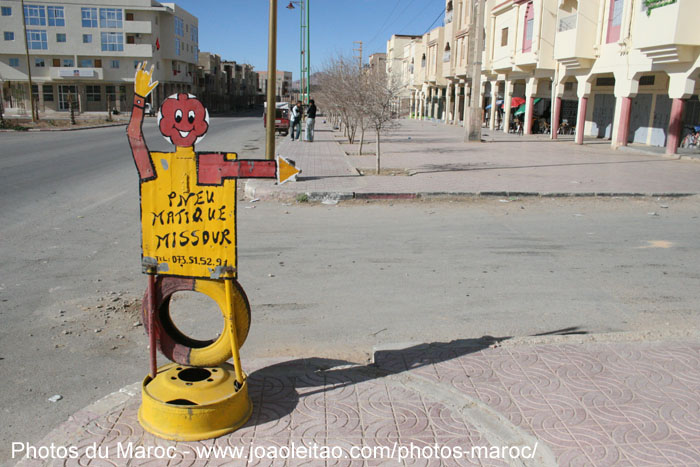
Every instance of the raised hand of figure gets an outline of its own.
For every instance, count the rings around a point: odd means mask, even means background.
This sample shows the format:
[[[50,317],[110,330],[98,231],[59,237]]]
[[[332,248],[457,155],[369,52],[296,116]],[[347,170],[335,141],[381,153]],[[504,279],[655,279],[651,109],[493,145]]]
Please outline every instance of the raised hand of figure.
[[[151,80],[154,69],[153,64],[148,72],[146,69],[147,61],[138,64],[134,82],[134,93],[143,97],[147,97],[158,84],[158,81],[151,83]]]

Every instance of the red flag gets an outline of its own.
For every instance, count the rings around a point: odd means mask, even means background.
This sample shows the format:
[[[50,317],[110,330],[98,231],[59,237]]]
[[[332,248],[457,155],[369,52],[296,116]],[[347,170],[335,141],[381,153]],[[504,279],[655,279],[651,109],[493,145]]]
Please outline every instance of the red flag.
[[[158,37],[156,40],[155,46],[156,44],[156,50],[159,50],[160,49],[160,45]]]

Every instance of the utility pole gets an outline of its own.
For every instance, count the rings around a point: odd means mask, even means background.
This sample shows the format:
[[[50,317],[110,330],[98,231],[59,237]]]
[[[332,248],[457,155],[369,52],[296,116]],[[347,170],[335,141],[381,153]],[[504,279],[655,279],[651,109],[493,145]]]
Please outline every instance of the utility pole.
[[[310,0],[305,0],[306,4],[305,12],[306,14],[306,46],[305,50],[306,68],[306,91],[305,104],[309,105],[310,95],[310,15],[309,10]]]
[[[358,58],[359,68],[361,71],[362,67],[362,62],[363,46],[363,42],[361,41],[354,41],[353,44],[358,44],[358,47],[354,48],[353,49],[354,52],[358,52],[358,55],[354,55],[355,58]]]
[[[483,44],[484,40],[483,35],[485,8],[485,0],[472,0],[472,12],[470,20],[470,29],[469,48],[471,63],[471,97],[468,118],[465,118],[465,142],[481,142],[481,76],[482,66]]]
[[[38,108],[37,110],[32,88],[33,86],[31,72],[30,58],[28,48],[28,41],[26,29],[26,21],[24,7],[24,0],[21,0],[22,19],[24,35],[25,47],[26,60],[28,77],[29,85],[29,91],[31,106],[32,117],[32,121],[36,123],[38,120]]]
[[[265,154],[267,160],[274,160],[275,156],[275,128],[276,106],[276,64],[277,20],[277,0],[269,0],[269,21],[268,44],[268,60],[267,83],[267,101],[266,124],[266,150]]]

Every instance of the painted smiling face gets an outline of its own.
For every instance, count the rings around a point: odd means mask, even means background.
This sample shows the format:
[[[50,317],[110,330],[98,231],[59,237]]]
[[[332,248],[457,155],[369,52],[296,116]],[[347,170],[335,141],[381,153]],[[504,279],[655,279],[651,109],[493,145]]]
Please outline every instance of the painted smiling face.
[[[168,97],[163,103],[159,112],[158,118],[159,128],[163,136],[172,144],[178,147],[191,147],[203,138],[208,129],[209,123],[209,117],[208,112],[200,101],[190,94],[180,93]]]

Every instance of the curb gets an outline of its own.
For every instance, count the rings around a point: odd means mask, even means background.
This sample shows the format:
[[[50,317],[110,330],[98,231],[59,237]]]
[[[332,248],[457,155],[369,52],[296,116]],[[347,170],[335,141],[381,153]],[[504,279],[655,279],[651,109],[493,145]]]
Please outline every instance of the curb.
[[[700,195],[700,193],[678,192],[645,193],[639,192],[533,192],[509,191],[459,192],[333,192],[277,191],[252,187],[246,184],[245,195],[253,199],[258,198],[264,200],[293,201],[300,195],[306,195],[309,201],[337,200],[335,201],[354,200],[435,200],[455,198],[472,199],[482,198],[486,199],[491,198],[645,198],[660,197],[675,198],[690,197]]]
[[[73,131],[86,130],[88,129],[105,128],[121,126],[127,126],[129,122],[125,122],[121,123],[118,123],[80,127],[70,128],[72,127],[64,128],[27,128],[26,130],[0,129],[0,132],[5,133],[14,132],[18,133],[31,132],[50,132]]]

